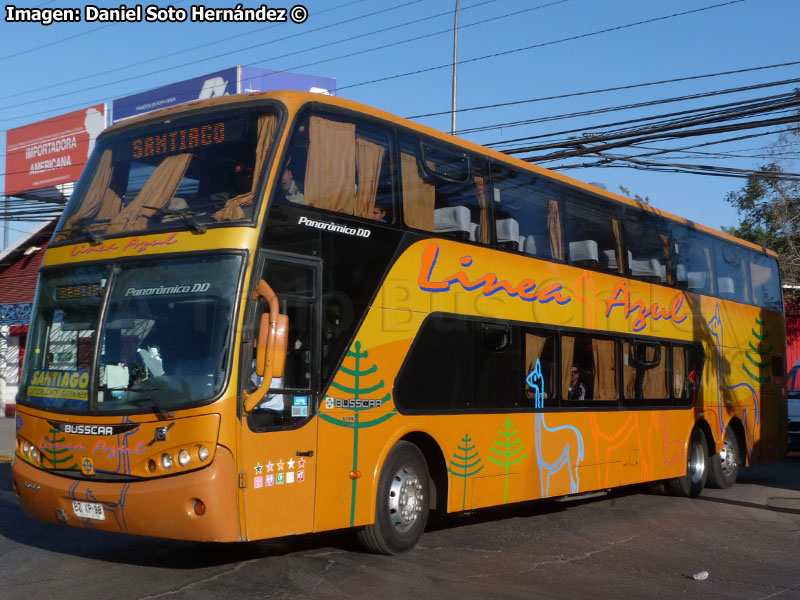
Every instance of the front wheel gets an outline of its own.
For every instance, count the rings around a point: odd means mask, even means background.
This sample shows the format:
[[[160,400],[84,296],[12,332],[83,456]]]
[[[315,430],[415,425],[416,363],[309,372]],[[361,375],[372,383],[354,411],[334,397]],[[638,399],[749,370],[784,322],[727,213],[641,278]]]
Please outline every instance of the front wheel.
[[[410,443],[401,441],[391,450],[381,471],[376,502],[375,521],[358,532],[359,539],[366,549],[372,552],[383,554],[395,554],[409,550],[414,547],[422,535],[427,521],[429,506],[429,484],[428,469],[424,458],[418,448]]]
[[[726,432],[721,452],[716,454],[710,458],[710,465],[708,483],[709,487],[724,489],[731,487],[736,481],[741,461],[741,456],[738,441],[734,432],[729,427]]]
[[[701,429],[695,428],[691,435],[689,442],[687,461],[687,470],[684,476],[668,480],[667,487],[673,496],[690,497],[698,496],[705,486],[708,476],[708,448],[705,435]]]

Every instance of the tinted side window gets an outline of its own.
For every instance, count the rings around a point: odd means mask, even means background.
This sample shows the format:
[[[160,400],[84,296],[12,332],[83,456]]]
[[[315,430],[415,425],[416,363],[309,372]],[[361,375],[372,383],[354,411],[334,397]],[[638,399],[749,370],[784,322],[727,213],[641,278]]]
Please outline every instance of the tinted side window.
[[[562,259],[562,238],[559,205],[561,190],[555,184],[541,178],[500,166],[495,166],[492,173],[495,227],[498,247],[544,258]]]
[[[576,335],[561,335],[561,363],[562,385],[561,394],[565,401],[564,405],[571,407],[583,406],[587,401],[614,401],[618,398],[617,385],[617,340],[580,334]]]
[[[677,406],[691,406],[697,401],[701,383],[705,358],[702,347],[698,345],[685,346],[681,345],[674,345],[672,351],[672,374],[673,396]]]
[[[678,224],[672,224],[672,230],[673,252],[675,264],[675,282],[679,288],[698,293],[713,294],[715,290],[713,279],[712,256],[714,241],[712,237]]]
[[[474,409],[473,392],[473,329],[472,322],[452,316],[433,315],[425,321],[414,342],[395,386],[395,401],[400,409],[431,411]]]
[[[570,190],[567,194],[566,217],[566,238],[567,256],[570,263],[583,267],[621,273],[621,240],[619,222],[615,215],[611,205],[599,199]]]
[[[389,223],[396,222],[394,183],[392,168],[392,131],[361,120],[349,120],[340,116],[320,113],[307,115],[299,120],[292,137],[281,177],[274,198],[275,202],[303,205]]]
[[[669,357],[669,348],[664,344],[632,340],[625,342],[623,348],[624,396],[626,405],[638,405],[669,404],[670,393],[667,368]]]
[[[526,405],[537,408],[558,407],[558,397],[556,385],[556,363],[555,343],[556,337],[554,333],[541,330],[523,329],[525,394]]]
[[[778,311],[783,311],[782,293],[777,260],[770,256],[750,253],[750,272],[752,287],[753,301],[756,305]]]
[[[403,209],[405,224],[410,227],[427,231],[440,235],[488,244],[491,238],[487,170],[482,160],[468,154],[430,144],[412,136],[405,135],[400,137],[400,160],[403,197]]]
[[[749,302],[751,296],[750,292],[748,266],[746,251],[742,248],[726,242],[717,241],[716,245],[715,264],[716,290],[720,297],[741,302]]]
[[[666,226],[663,220],[642,211],[636,211],[626,208],[624,225],[628,273],[631,277],[655,283],[665,284],[669,281],[670,254],[669,249],[670,245]]]

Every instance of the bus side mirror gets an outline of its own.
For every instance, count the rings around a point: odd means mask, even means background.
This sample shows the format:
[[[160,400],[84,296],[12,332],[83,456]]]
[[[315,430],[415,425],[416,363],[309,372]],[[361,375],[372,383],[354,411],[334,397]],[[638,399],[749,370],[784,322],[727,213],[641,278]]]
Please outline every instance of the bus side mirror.
[[[263,315],[260,323],[258,337],[256,343],[256,351],[255,370],[257,375],[262,378],[260,385],[254,392],[244,394],[244,412],[250,412],[263,399],[270,387],[273,377],[279,377],[283,375],[286,357],[289,319],[287,315],[280,314],[277,296],[264,279],[260,280],[254,293],[254,299],[262,297],[268,302],[269,312]]]
[[[267,370],[267,363],[271,360],[269,355],[271,351],[272,377],[282,377],[284,372],[288,343],[288,334],[289,320],[287,315],[277,314],[272,348],[267,349],[270,338],[270,314],[264,314],[261,319],[256,349],[256,374],[262,378]]]

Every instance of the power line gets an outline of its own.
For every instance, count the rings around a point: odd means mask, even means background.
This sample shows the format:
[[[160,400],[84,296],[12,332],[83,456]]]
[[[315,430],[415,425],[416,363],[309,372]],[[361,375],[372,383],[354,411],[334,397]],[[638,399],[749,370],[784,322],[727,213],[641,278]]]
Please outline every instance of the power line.
[[[458,66],[515,53],[590,37],[669,19],[696,13],[743,2],[747,0],[730,0],[730,1],[687,11],[681,12],[604,29],[593,32],[568,37],[553,41],[536,44],[514,49],[481,56],[470,59],[457,61]],[[340,87],[336,90],[342,90],[386,81],[434,71],[446,68],[451,68],[453,63],[446,64],[380,78]]]
[[[152,58],[140,60],[136,62],[106,70],[32,89],[0,97],[0,101],[39,91],[48,90],[110,73],[117,72],[145,64],[162,60],[182,54],[235,39],[239,39],[262,31],[278,25],[270,24],[250,31],[223,38],[207,41],[200,45],[171,52],[168,56],[161,55]],[[316,12],[315,16],[362,2],[367,0],[351,0],[350,2]],[[298,36],[317,31],[319,28],[299,33]],[[352,19],[333,24],[338,25],[363,17]],[[282,38],[278,40],[272,40],[266,43],[272,43],[289,38]]]
[[[486,125],[460,130],[456,133],[460,135],[487,131],[495,129],[501,129],[578,117],[587,116],[659,105],[741,92],[796,83],[800,83],[800,78],[791,79],[734,88],[667,98],[576,112],[502,123]],[[504,143],[511,143],[528,139],[535,139],[531,137],[525,137],[488,144],[492,146]],[[565,133],[574,132],[571,130]]]
[[[29,101],[24,104],[32,104],[60,98],[135,80],[200,63],[243,52],[258,47],[268,45],[335,27],[358,20],[385,13],[424,1],[425,0],[411,0],[394,6],[337,22],[280,38],[271,39],[261,43],[190,61],[186,63],[171,66],[141,74],[58,94],[53,96],[47,96]],[[17,107],[13,105],[4,109],[0,107],[0,111]],[[118,68],[101,73],[116,72]],[[129,65],[121,69],[128,68],[135,65]],[[83,76],[79,81],[88,78]],[[343,7],[339,6],[334,8],[338,9]],[[497,0],[488,0],[492,2]]]

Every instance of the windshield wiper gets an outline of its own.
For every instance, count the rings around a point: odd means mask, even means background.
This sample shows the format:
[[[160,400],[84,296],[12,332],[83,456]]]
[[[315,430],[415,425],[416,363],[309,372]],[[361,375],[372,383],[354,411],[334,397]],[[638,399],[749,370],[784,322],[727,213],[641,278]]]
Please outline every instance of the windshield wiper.
[[[130,401],[137,403],[142,402],[146,402],[150,403],[155,414],[165,419],[174,417],[174,413],[168,411],[164,405],[153,396],[143,394],[143,395],[135,399],[130,399]],[[150,391],[163,391],[163,388],[157,387],[148,387],[144,388],[138,387],[140,388],[132,388],[128,390],[128,393],[140,393]]]
[[[207,229],[205,225],[198,223],[193,217],[199,213],[186,209],[175,209],[161,208],[150,206],[143,206],[143,208],[151,209],[156,213],[171,216],[177,216],[182,219],[183,222],[193,230],[201,234],[205,233]]]

